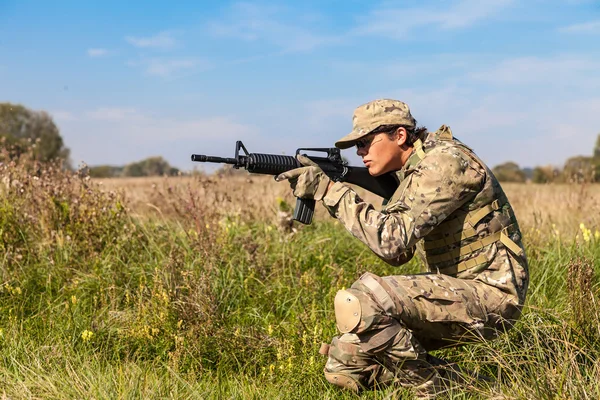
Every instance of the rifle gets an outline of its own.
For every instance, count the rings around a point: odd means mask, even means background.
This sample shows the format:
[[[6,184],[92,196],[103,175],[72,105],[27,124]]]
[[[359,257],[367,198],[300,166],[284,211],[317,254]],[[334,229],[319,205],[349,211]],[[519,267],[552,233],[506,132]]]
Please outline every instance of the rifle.
[[[336,182],[340,181],[357,185],[377,195],[389,200],[398,187],[399,182],[394,173],[389,173],[376,177],[370,175],[367,168],[363,167],[348,166],[342,158],[338,148],[300,148],[296,150],[296,156],[302,151],[320,152],[326,153],[326,157],[321,157],[303,154],[317,164],[331,180]],[[257,153],[249,153],[241,141],[236,141],[235,158],[230,158],[193,154],[190,159],[195,162],[209,162],[230,164],[237,169],[242,168],[251,173],[263,174],[276,176],[284,172],[304,166],[293,156]],[[294,210],[293,219],[304,224],[311,224],[316,200],[297,198],[296,206]],[[240,148],[246,154],[240,155]]]

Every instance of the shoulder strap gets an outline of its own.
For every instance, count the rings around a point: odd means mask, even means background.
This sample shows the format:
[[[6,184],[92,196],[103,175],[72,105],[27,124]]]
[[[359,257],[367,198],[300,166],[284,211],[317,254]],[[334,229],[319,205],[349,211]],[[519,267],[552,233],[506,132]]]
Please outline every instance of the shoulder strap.
[[[449,141],[453,139],[453,135],[451,129],[446,125],[442,125],[438,130],[438,132],[437,137],[441,140]]]
[[[415,152],[421,161],[422,160],[423,160],[425,156],[425,153],[423,149],[423,144],[421,140],[419,139],[418,139],[414,142],[414,146]]]

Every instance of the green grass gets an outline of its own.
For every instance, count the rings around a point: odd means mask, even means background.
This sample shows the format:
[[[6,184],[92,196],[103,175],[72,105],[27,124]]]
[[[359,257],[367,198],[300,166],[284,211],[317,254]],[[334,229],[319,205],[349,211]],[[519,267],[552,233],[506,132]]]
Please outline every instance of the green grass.
[[[321,375],[325,360],[318,352],[321,342],[329,342],[336,333],[333,305],[334,294],[368,271],[381,275],[403,274],[420,270],[416,260],[403,267],[387,266],[333,221],[320,221],[290,236],[267,223],[190,208],[187,219],[136,220],[127,214],[119,195],[101,193],[80,178],[55,171],[27,181],[31,170],[12,167],[18,189],[3,189],[0,198],[0,244],[4,254],[0,264],[0,398],[103,399],[171,398],[175,399],[222,398],[251,399],[351,399],[359,397],[330,386]],[[496,378],[498,383],[488,388],[454,388],[451,398],[489,398],[600,399],[600,325],[595,282],[600,250],[598,239],[568,239],[526,231],[526,243],[530,262],[531,282],[525,314],[511,332],[494,341],[435,353],[469,368]],[[361,399],[383,399],[392,392],[392,388],[362,393]]]

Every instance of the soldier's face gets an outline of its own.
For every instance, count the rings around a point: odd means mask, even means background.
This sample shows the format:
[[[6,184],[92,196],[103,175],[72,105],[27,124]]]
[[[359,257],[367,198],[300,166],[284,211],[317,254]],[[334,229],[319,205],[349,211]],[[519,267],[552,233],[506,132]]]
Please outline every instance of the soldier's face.
[[[379,133],[372,136],[372,138],[366,138],[357,149],[357,155],[361,156],[366,167],[372,176],[378,176],[385,173],[401,169],[405,161],[404,152],[403,147],[405,140],[399,140],[398,135],[390,137],[389,133]]]

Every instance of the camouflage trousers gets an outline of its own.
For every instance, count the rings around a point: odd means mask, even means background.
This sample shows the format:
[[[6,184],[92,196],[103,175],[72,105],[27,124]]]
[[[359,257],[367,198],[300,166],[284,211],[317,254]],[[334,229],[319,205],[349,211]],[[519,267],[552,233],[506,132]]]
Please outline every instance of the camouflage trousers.
[[[367,272],[347,290],[338,291],[335,300],[336,322],[342,336],[335,337],[326,350],[328,358],[325,368],[325,378],[333,384],[356,391],[365,388],[393,384],[411,388],[419,398],[430,398],[443,391],[447,384],[431,361],[427,351],[495,337],[510,326],[512,318],[517,318],[519,307],[514,297],[482,282],[455,278],[446,275],[430,274],[380,277]]]

